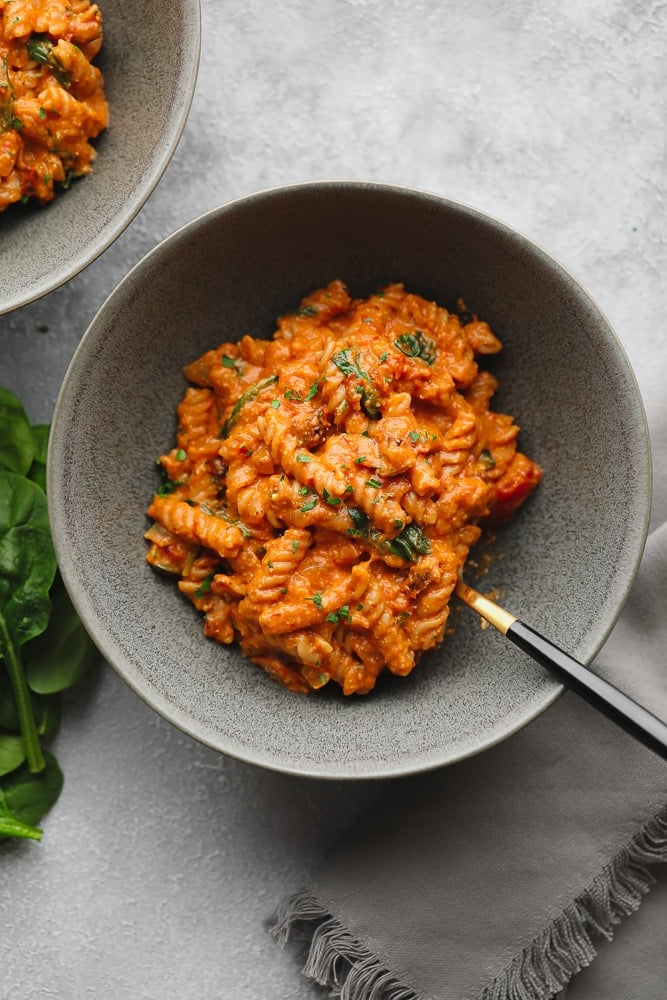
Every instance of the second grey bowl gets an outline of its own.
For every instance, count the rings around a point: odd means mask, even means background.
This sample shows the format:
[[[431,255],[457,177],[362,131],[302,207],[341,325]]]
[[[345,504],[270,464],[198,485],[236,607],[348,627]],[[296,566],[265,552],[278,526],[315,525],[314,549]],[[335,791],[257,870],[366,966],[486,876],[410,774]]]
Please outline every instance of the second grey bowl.
[[[197,78],[200,47],[200,10],[198,0],[176,0],[165,5],[161,0],[126,0],[122,3],[101,0],[105,42],[94,63],[103,71],[110,118],[108,128],[93,142],[97,152],[92,174],[74,182],[68,191],[59,191],[48,205],[17,205],[0,214],[0,315],[24,305],[59,287],[87,266],[117,239],[146,201],[165,170],[177,146],[189,112]]]

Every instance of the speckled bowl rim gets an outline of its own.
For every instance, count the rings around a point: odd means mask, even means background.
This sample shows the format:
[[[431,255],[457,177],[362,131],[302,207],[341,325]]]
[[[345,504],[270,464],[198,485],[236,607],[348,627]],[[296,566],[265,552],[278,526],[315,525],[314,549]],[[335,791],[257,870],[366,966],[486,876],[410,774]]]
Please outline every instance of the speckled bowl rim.
[[[26,286],[24,290],[5,300],[0,299],[0,317],[36,301],[65,284],[96,260],[118,239],[143,207],[161,179],[170,162],[182,136],[190,112],[198,77],[201,43],[201,0],[195,0],[194,43],[195,54],[187,86],[182,92],[182,101],[178,114],[171,119],[167,142],[163,144],[161,157],[150,173],[148,183],[137,188],[133,196],[124,201],[115,215],[113,223],[105,228],[105,237],[97,243],[89,243],[69,257],[64,259],[45,277]]]
[[[58,482],[54,469],[54,458],[58,448],[59,411],[65,408],[66,383],[85,369],[89,342],[94,338],[97,322],[143,271],[185,236],[217,217],[272,196],[279,196],[302,189],[349,188],[416,196],[459,211],[499,230],[511,239],[521,242],[572,286],[577,295],[594,307],[606,328],[605,333],[616,351],[632,394],[627,397],[633,417],[643,427],[645,447],[638,458],[638,477],[644,480],[646,496],[642,517],[629,524],[628,529],[634,540],[634,554],[623,583],[616,581],[616,614],[610,615],[606,625],[586,647],[586,661],[593,660],[604,645],[620,616],[638,572],[647,538],[651,511],[652,467],[648,422],[637,380],[622,342],[599,305],[573,274],[538,243],[503,221],[468,204],[425,189],[365,180],[330,180],[307,181],[265,188],[223,203],[190,220],[161,241],[138,261],[118,283],[94,316],[73,356],[56,404],[54,419],[56,434],[51,436],[47,465],[47,495],[54,543],[63,578],[71,598],[84,624],[94,637],[99,625],[84,588],[68,573],[65,528],[59,503]],[[497,745],[521,730],[555,703],[567,689],[552,678],[541,701],[476,745],[454,753],[442,751],[418,754],[407,763],[387,765],[383,760],[373,767],[355,768],[354,762],[342,762],[344,766],[332,765],[306,766],[278,758],[273,754],[239,745],[234,739],[213,739],[200,730],[189,715],[167,699],[146,690],[140,669],[126,661],[122,649],[103,629],[104,648],[99,647],[108,662],[134,693],[161,716],[185,734],[216,751],[265,769],[307,778],[330,780],[361,780],[391,778],[426,772],[464,760]]]

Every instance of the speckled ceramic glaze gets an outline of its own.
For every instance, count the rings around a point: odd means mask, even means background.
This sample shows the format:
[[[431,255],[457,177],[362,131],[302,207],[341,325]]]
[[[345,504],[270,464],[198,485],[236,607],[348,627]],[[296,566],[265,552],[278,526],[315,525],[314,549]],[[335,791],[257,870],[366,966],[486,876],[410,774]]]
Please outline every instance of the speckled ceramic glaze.
[[[75,182],[46,206],[18,205],[0,213],[0,315],[25,304],[60,286],[89,264],[119,236],[145,202],[169,162],[183,130],[194,91],[199,60],[200,14],[199,0],[178,0],[166,4],[161,0],[131,0],[123,2],[100,2],[104,20],[104,45],[95,63],[103,71],[110,116],[109,126],[94,143],[97,153],[92,175]]]
[[[346,281],[354,295],[366,295],[381,283],[402,280],[408,289],[451,306],[458,297],[492,325],[506,346],[501,356],[488,361],[502,382],[495,407],[515,415],[521,428],[520,446],[543,465],[544,483],[512,525],[498,532],[484,589],[498,589],[508,607],[586,662],[597,653],[620,611],[638,565],[646,534],[650,488],[650,459],[643,407],[626,357],[603,315],[571,276],[524,237],[476,211],[427,194],[364,183],[314,183],[261,193],[206,214],[158,246],[122,281],[90,325],[71,364],[56,407],[48,466],[48,491],[55,543],[64,578],[83,620],[110,663],[140,696],[182,730],[220,751],[266,767],[312,776],[353,778],[395,775],[427,769],[471,755],[507,737],[551,704],[562,690],[537,666],[463,607],[453,614],[458,629],[406,679],[385,678],[369,697],[345,699],[332,690],[306,697],[286,692],[232,648],[219,646],[203,637],[200,617],[170,582],[145,564],[146,509],[156,485],[155,458],[173,445],[176,406],[185,387],[181,367],[208,348],[246,333],[270,337],[277,315],[335,276]]]

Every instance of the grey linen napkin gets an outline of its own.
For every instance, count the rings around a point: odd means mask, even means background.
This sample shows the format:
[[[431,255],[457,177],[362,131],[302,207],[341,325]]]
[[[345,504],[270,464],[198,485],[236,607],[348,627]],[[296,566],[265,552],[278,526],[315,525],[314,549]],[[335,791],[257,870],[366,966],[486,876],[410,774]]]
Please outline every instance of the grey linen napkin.
[[[390,782],[328,857],[308,888],[297,892],[279,908],[272,922],[273,933],[284,942],[289,936],[305,938],[308,950],[304,973],[346,1000],[544,1000],[554,995],[595,958],[599,944],[613,937],[615,926],[638,907],[654,881],[651,866],[667,860],[667,765],[570,692],[524,730],[479,756],[429,774]],[[595,667],[662,719],[667,719],[667,469],[662,453],[655,456],[654,512],[641,570],[623,613]],[[658,1000],[638,989],[637,1000]]]

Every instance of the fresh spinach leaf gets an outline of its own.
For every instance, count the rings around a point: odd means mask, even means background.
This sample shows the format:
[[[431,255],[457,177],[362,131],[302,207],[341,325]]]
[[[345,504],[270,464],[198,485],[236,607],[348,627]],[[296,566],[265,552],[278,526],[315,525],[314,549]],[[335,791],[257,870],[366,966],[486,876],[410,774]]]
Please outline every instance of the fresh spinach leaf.
[[[37,484],[13,473],[0,471],[0,623],[0,630],[6,630],[17,648],[44,631],[47,624],[51,608],[48,593],[55,576],[56,560],[51,539],[45,494]]]
[[[53,737],[58,729],[60,717],[60,695],[38,695],[30,690],[30,700],[38,735],[46,742]],[[0,730],[5,730],[14,734],[20,734],[21,730],[20,722],[10,684],[5,672],[0,668]]]
[[[39,841],[42,837],[42,831],[28,824],[22,822],[13,815],[7,806],[2,789],[0,787],[0,840],[11,838],[17,838],[30,839]]]
[[[4,682],[5,678],[2,669],[0,669],[0,729],[16,732],[20,732],[20,726],[13,698],[10,693],[9,689],[5,690]],[[9,683],[7,678],[7,685]]]
[[[37,729],[39,736],[43,741],[48,743],[56,734],[59,728],[61,719],[60,694],[41,697],[35,696],[33,699]]]
[[[23,745],[23,741],[20,735],[13,733],[6,733],[2,732],[0,735],[0,776],[6,775],[20,767],[25,762],[25,750]]]
[[[44,765],[28,688],[20,656],[20,649],[27,642],[43,632],[47,625],[51,608],[49,592],[56,570],[56,560],[51,539],[45,494],[37,484],[14,473],[2,471],[0,475],[0,652],[9,676],[24,741],[29,769],[40,771]]]
[[[0,387],[0,841],[13,836],[41,840],[42,832],[35,825],[58,798],[64,779],[55,758],[41,746],[56,734],[60,720],[60,692],[83,677],[97,653],[79,621],[57,572],[45,500],[48,425],[31,426],[23,407],[15,395]]]
[[[33,828],[57,801],[63,786],[64,780],[62,772],[54,756],[49,751],[44,751],[45,766],[38,774],[32,773],[26,765],[6,777],[0,790],[5,808],[13,819]],[[3,835],[2,821],[0,819],[0,836]],[[18,834],[6,833],[5,835],[14,836]]]
[[[23,657],[27,681],[31,690],[39,694],[48,695],[63,691],[71,687],[86,676],[98,655],[95,647],[82,625],[59,576],[51,591],[52,613],[46,630],[26,647]]]
[[[20,475],[26,475],[32,464],[35,451],[35,447],[32,429],[24,408],[15,395],[0,386],[0,469],[7,470]]]
[[[28,478],[34,481],[46,492],[46,462],[50,427],[47,423],[43,425],[33,425],[31,429],[33,441],[33,459],[27,473]]]

